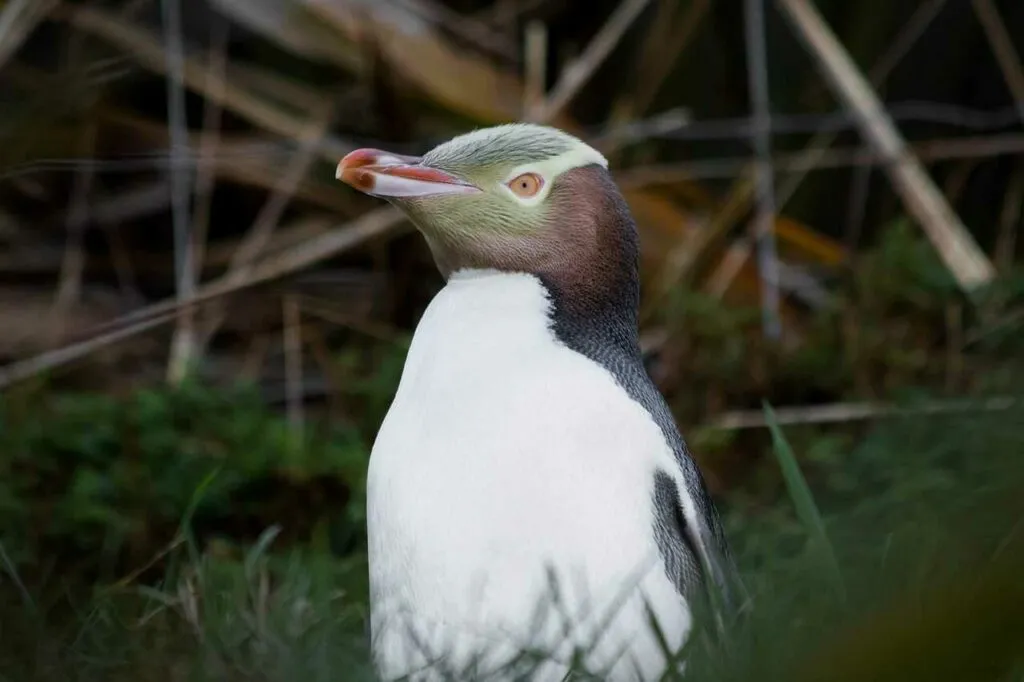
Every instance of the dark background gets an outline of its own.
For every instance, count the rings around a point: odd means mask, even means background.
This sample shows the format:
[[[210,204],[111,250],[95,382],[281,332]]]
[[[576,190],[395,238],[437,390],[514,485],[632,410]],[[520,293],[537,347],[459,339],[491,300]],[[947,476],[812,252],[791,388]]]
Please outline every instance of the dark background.
[[[466,129],[524,118],[538,98],[559,90],[568,68],[588,68],[589,77],[550,121],[605,150],[638,222],[643,248],[643,340],[649,369],[670,403],[720,506],[752,599],[730,650],[700,637],[694,675],[711,679],[853,679],[1010,679],[1024,629],[1018,568],[1024,417],[1022,409],[1024,137],[1024,3],[1008,1],[813,2],[996,273],[988,285],[960,287],[853,116],[777,2],[763,3],[770,104],[777,258],[788,274],[781,284],[781,339],[763,328],[762,278],[751,236],[760,204],[745,175],[754,159],[745,4],[734,0],[569,1],[565,0],[162,0],[98,1],[0,0],[0,634],[0,679],[363,679],[365,580],[362,488],[369,448],[396,386],[411,331],[441,280],[419,235],[376,202],[333,180],[338,158],[361,145],[418,153]],[[591,49],[621,7],[644,4],[601,59]],[[795,160],[809,147],[830,150],[788,195]],[[527,49],[536,30],[546,35],[546,59]],[[197,309],[181,305],[191,290],[204,298]],[[777,410],[775,437],[764,404]]]

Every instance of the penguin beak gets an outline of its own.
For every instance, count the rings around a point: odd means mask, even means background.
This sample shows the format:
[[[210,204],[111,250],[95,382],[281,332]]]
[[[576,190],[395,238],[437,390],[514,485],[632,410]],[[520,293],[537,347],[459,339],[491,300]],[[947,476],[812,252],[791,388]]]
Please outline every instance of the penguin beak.
[[[357,149],[344,157],[337,166],[336,178],[358,190],[372,196],[386,199],[399,198],[414,198],[444,195],[477,193],[481,191],[478,187],[445,171],[424,165],[419,157],[400,155],[374,149]]]

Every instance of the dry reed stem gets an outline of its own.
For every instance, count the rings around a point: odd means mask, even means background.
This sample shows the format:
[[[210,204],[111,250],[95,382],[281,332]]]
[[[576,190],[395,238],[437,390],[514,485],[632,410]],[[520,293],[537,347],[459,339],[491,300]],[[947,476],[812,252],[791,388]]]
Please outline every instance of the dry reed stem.
[[[764,12],[766,0],[745,0],[746,58],[750,99],[753,109],[752,139],[755,152],[755,191],[757,203],[757,211],[751,237],[756,241],[758,252],[758,272],[761,284],[761,304],[763,332],[768,339],[779,340],[782,330],[779,315],[779,268],[773,227],[776,217],[774,182],[774,174],[771,164],[771,119]]]
[[[876,86],[883,82],[921,36],[948,0],[931,0],[918,8],[902,29],[887,51],[878,59],[869,72],[870,83]],[[810,172],[819,169],[824,158],[829,153],[829,147],[838,135],[834,132],[829,131],[816,134],[796,158],[795,165],[798,169],[780,189],[776,198],[777,210],[781,212]],[[733,280],[729,273],[720,269],[710,277],[715,284],[713,289],[721,295],[730,287]],[[746,240],[739,242],[736,254],[737,264],[731,266],[731,271],[738,272],[749,257],[751,249],[750,243]],[[731,192],[738,192],[742,195],[735,198],[741,201],[749,201],[751,196],[747,187],[738,184]],[[718,240],[710,240],[703,246],[710,249]],[[745,166],[738,166],[734,174],[742,173]],[[725,224],[722,229],[727,232],[731,225]],[[692,260],[699,261],[704,256],[697,256]],[[684,278],[686,273],[681,273],[680,278]]]
[[[246,287],[290,273],[362,243],[366,240],[389,232],[403,221],[402,215],[391,206],[369,212],[348,224],[257,264],[243,274],[228,275],[197,289],[195,295],[186,300],[158,302],[113,321],[97,336],[0,368],[0,388],[61,366],[146,330],[163,324],[186,308],[217,299]],[[293,117],[243,91],[229,79],[199,78],[210,73],[194,60],[185,58],[182,78],[189,87],[211,98],[222,98],[221,104],[247,117],[266,128],[293,138],[305,139],[308,128]],[[101,11],[79,8],[71,16],[72,23],[133,53],[141,63],[159,73],[164,69],[159,41],[145,31]],[[549,97],[539,120],[544,121],[557,116],[585,79],[579,80],[584,71],[588,74],[612,48],[631,21],[649,0],[626,0],[584,52],[587,61],[579,62],[578,71],[559,89],[556,85],[557,101]],[[317,148],[321,155],[331,153],[333,162],[349,149],[330,152],[330,145],[319,144]]]
[[[316,158],[320,143],[326,132],[333,114],[332,110],[313,117],[303,132],[300,149],[292,158],[284,172],[279,178],[270,196],[263,206],[249,230],[232,256],[226,276],[228,282],[234,283],[243,282],[252,269],[255,262],[264,252],[285,210],[292,199],[296,189],[308,172]],[[208,308],[207,323],[204,327],[200,348],[206,347],[224,320],[224,306],[222,301],[218,301]]]
[[[212,208],[213,191],[217,177],[215,166],[199,164],[196,170],[195,185],[193,189],[194,202],[190,234],[190,269],[182,274],[187,281],[184,293],[191,296],[197,283],[201,278],[206,252],[210,213]],[[196,337],[194,308],[189,307],[182,310],[171,343],[171,353],[168,370],[168,378],[171,383],[177,383],[184,379],[190,365],[197,357],[202,349]],[[203,131],[199,141],[200,156],[215,156],[220,143],[222,109],[217,98],[204,99]],[[228,30],[226,24],[215,22],[211,34],[219,25],[222,29],[211,35],[212,40],[207,59],[212,88],[216,88],[225,79]]]
[[[0,10],[0,69],[16,53],[39,24],[43,22],[58,4],[58,0],[8,0]]]
[[[525,66],[524,70],[523,109],[524,113],[532,111],[541,105],[546,87],[548,47],[547,27],[543,22],[535,20],[528,23],[526,27],[524,41],[524,56]]]
[[[1022,68],[1021,61],[1008,30],[992,0],[972,0],[972,6],[981,25],[1009,89],[1017,106],[1022,122],[1024,122],[1024,68]]]
[[[1000,215],[994,258],[998,270],[1003,273],[1009,273],[1013,266],[1018,234],[1024,214],[1024,162],[1018,162],[1010,179],[1009,185]]]
[[[148,330],[156,328],[174,319],[184,307],[197,305],[220,298],[245,288],[284,276],[388,233],[402,220],[401,214],[390,208],[381,208],[367,213],[355,220],[339,226],[257,264],[244,280],[230,283],[225,276],[199,287],[192,298],[182,301],[168,299],[152,304],[116,319],[107,324],[94,336],[33,357],[11,363],[0,369],[0,389],[70,363]]]
[[[282,326],[283,344],[285,356],[287,417],[290,425],[296,434],[301,434],[303,426],[303,402],[302,353],[301,314],[298,301],[294,295],[286,295],[283,300]]]
[[[886,170],[896,191],[901,195],[908,210],[915,216],[948,268],[962,288],[969,292],[990,282],[994,276],[994,268],[906,144],[876,95],[847,52],[813,6],[805,0],[777,0],[779,4],[837,94],[859,117],[863,134],[887,159]]]
[[[225,78],[218,78],[199,60],[186,56],[183,68],[183,82],[191,89],[250,121],[256,126],[288,138],[301,139],[307,123],[300,116],[266,100],[244,85],[245,80],[233,66]],[[166,68],[161,41],[153,34],[121,18],[100,10],[82,7],[70,14],[70,22],[79,29],[92,34],[132,54],[141,65],[157,73],[165,73]],[[329,137],[322,142],[320,152],[321,158],[332,163],[352,149],[352,145]]]
[[[907,416],[923,416],[977,411],[986,412],[1006,411],[1018,405],[1019,401],[1010,397],[995,397],[984,399],[964,401],[932,402],[918,406],[906,407],[882,403],[841,403],[813,406],[796,406],[773,408],[779,425],[802,425],[846,422]],[[735,430],[768,427],[764,414],[761,410],[745,410],[726,413],[711,421],[707,426],[714,429]]]
[[[618,184],[625,188],[639,188],[657,185],[666,185],[699,179],[732,178],[751,168],[749,158],[737,156],[676,163],[655,164],[625,169],[616,174]],[[932,139],[907,145],[920,161],[934,162],[956,159],[980,159],[1024,154],[1024,133],[1007,133],[998,135]],[[776,174],[803,175],[809,170],[881,166],[887,163],[887,157],[868,147],[854,147],[832,148],[814,148],[815,158],[811,159],[807,147],[803,151],[774,155],[772,162]]]
[[[182,10],[180,0],[161,0],[166,60],[167,128],[170,142],[169,173],[171,188],[171,209],[174,238],[175,294],[180,300],[189,298],[195,290],[196,278],[196,265],[194,261],[194,242],[189,208],[191,203],[190,172],[185,163],[190,151],[183,79],[184,63],[184,42],[182,34]],[[166,376],[173,384],[181,381],[194,354],[195,342],[191,315],[186,308],[179,317],[171,342]]]
[[[651,0],[623,0],[580,55],[566,67],[545,100],[526,115],[527,120],[536,121],[549,121],[561,114],[569,103],[589,80],[619,42],[629,27]]]
[[[70,206],[65,223],[67,236],[65,242],[57,289],[50,315],[49,327],[50,343],[56,345],[62,342],[64,331],[64,320],[67,312],[80,298],[86,257],[83,243],[86,225],[89,219],[89,203],[88,198],[94,182],[94,172],[90,167],[80,169],[74,178]],[[84,148],[93,149],[95,144],[95,129],[91,125],[86,132]]]

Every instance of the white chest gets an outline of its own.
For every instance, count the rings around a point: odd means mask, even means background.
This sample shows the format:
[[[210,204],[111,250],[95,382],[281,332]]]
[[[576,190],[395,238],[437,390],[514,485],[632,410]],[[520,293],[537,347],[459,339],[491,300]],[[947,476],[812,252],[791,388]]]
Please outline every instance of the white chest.
[[[635,662],[620,667],[619,679],[632,679],[627,673],[634,663],[655,672],[662,663],[649,638],[641,598],[648,597],[672,643],[680,644],[689,626],[689,612],[666,578],[654,537],[652,488],[655,469],[672,471],[675,465],[658,426],[617,386],[608,371],[557,342],[546,323],[546,294],[536,279],[523,275],[476,273],[456,276],[433,301],[416,332],[397,395],[374,445],[367,482],[374,651],[384,676],[405,674],[420,661],[423,647],[447,655],[456,667],[485,641],[504,639],[492,652],[496,659],[521,646],[535,645],[565,656],[567,645],[587,643],[613,608],[617,614],[595,651],[599,664],[609,663],[612,651],[631,644]],[[557,582],[558,602],[547,620],[537,620],[538,608],[551,600],[551,577]],[[419,641],[411,644],[407,627],[415,627]],[[572,632],[565,642],[565,622]]]

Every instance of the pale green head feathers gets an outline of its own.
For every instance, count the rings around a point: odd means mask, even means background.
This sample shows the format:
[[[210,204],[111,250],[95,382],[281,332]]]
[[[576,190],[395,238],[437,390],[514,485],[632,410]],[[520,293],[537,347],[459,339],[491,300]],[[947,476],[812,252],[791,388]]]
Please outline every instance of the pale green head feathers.
[[[599,152],[575,137],[555,128],[532,124],[516,123],[475,130],[457,137],[436,147],[421,158],[423,164],[449,171],[469,179],[479,179],[478,186],[490,185],[493,190],[504,185],[522,173],[533,172],[545,177],[548,188],[560,174],[573,168],[594,164],[607,168],[608,162]],[[547,194],[543,190],[537,199]]]
[[[421,225],[423,230],[439,229],[456,233],[480,230],[493,230],[513,234],[539,229],[551,208],[547,201],[561,174],[575,168],[595,164],[607,168],[608,164],[604,156],[577,138],[554,128],[530,124],[508,124],[473,131],[441,144],[423,156],[422,165],[445,171],[471,183],[482,191],[478,194],[416,198],[409,207],[420,219],[437,221],[437,225]],[[516,179],[531,173],[540,179],[539,189],[532,195],[517,194],[512,184]]]
[[[407,214],[427,239],[443,271],[462,264],[483,264],[500,259],[503,252],[525,258],[529,255],[537,259],[549,248],[538,242],[539,238],[548,243],[558,238],[556,225],[568,215],[573,191],[566,175],[575,169],[596,166],[606,170],[609,164],[601,153],[573,136],[552,127],[518,123],[476,130],[439,145],[421,158],[405,157],[367,148],[350,153],[338,166],[338,177],[359,190],[388,200]]]

